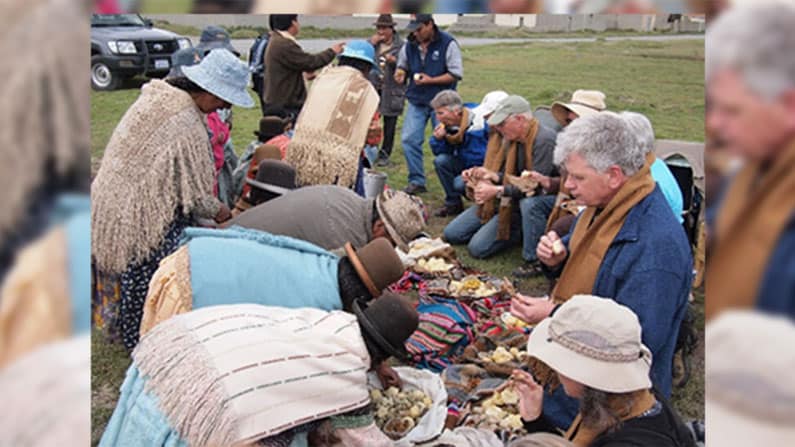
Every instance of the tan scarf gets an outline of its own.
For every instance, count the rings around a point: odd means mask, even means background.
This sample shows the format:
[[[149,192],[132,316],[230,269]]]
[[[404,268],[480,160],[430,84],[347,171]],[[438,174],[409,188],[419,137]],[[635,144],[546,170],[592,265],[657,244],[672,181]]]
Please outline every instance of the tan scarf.
[[[507,184],[509,175],[516,175],[517,142],[511,142],[507,149],[500,134],[496,132],[490,137],[488,144],[483,166],[488,170],[497,173],[504,165],[503,186]],[[509,197],[503,197],[499,202],[497,240],[506,240],[510,239],[511,217],[513,202]],[[533,166],[533,146],[539,127],[537,119],[532,119],[529,126],[529,130],[525,140],[525,169],[532,170]],[[478,213],[482,223],[485,223],[494,216],[496,199],[480,205]]]
[[[575,418],[565,435],[566,439],[571,440],[574,445],[578,447],[587,447],[603,433],[607,430],[603,428],[587,427],[582,425],[582,415],[580,412]],[[648,390],[643,390],[636,393],[637,397],[634,401],[632,406],[619,418],[623,422],[638,417],[651,408],[654,404],[656,400],[652,393]]]
[[[445,138],[448,143],[455,146],[460,145],[463,143],[466,132],[470,124],[470,111],[466,107],[462,107],[462,115],[458,132],[452,135],[446,135]]]
[[[204,117],[189,94],[161,80],[156,79],[144,85],[140,96],[124,115],[110,138],[98,174],[91,186],[92,223],[92,254],[100,270],[107,273],[120,273],[131,263],[146,260],[161,243],[178,210],[187,215],[212,196],[214,171]]]
[[[737,175],[729,189],[716,223],[715,243],[709,253],[706,275],[710,296],[705,309],[707,319],[712,318],[726,308],[750,308],[756,302],[762,279],[770,257],[783,230],[792,217],[795,206],[795,142],[794,140],[766,170],[758,163],[748,163]]]
[[[591,294],[602,261],[609,247],[622,227],[630,210],[652,192],[656,184],[650,173],[650,167],[655,158],[653,154],[648,154],[644,165],[636,174],[631,177],[597,216],[597,207],[588,207],[582,213],[574,229],[569,245],[569,258],[551,295],[556,303],[563,303],[575,294]]]

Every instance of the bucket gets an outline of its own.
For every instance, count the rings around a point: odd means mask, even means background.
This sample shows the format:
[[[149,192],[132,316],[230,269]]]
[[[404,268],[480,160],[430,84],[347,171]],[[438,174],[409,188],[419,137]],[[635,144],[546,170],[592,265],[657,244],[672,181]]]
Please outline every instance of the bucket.
[[[370,169],[364,168],[364,192],[366,198],[375,198],[383,191],[386,184],[387,175],[385,173]]]

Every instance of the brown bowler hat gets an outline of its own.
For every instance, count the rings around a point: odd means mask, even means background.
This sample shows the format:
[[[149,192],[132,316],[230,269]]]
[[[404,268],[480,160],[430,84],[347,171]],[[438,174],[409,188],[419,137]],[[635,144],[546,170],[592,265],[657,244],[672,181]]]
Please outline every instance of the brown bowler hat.
[[[370,242],[356,251],[350,243],[346,243],[344,247],[347,255],[358,275],[373,297],[379,296],[386,287],[400,279],[406,269],[389,241],[385,238],[379,237]]]

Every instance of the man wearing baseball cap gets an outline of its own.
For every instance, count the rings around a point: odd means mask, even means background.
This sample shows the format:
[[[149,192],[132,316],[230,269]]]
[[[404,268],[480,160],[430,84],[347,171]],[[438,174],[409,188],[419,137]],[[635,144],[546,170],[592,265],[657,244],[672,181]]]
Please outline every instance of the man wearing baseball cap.
[[[463,78],[463,66],[460,48],[452,35],[438,29],[431,14],[416,14],[407,28],[411,33],[408,41],[399,52],[394,80],[400,85],[408,80],[408,87],[406,93],[408,104],[402,128],[401,140],[408,167],[408,185],[404,191],[410,194],[427,192],[423,163],[423,145],[425,138],[425,129],[429,119],[434,127],[437,123],[430,102],[442,90],[455,90],[458,82]]]
[[[537,199],[533,197],[526,197],[526,193],[512,183],[524,171],[534,170],[548,176],[556,175],[556,169],[552,161],[555,144],[555,133],[538,122],[533,116],[530,104],[520,96],[512,95],[504,98],[486,123],[497,132],[490,137],[483,165],[465,170],[461,174],[476,205],[469,208],[453,220],[444,230],[444,239],[453,244],[468,244],[469,253],[476,258],[485,258],[522,241],[522,222],[531,217],[521,214],[525,208],[520,202]]]

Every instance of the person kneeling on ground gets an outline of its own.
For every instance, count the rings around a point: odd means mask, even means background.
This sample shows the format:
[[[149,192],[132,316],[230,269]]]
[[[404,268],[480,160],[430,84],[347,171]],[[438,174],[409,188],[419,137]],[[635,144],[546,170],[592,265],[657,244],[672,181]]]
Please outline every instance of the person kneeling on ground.
[[[252,304],[221,305],[194,310],[163,322],[145,336],[133,354],[133,362],[128,369],[117,405],[99,444],[104,447],[120,445],[133,446],[209,445],[216,446],[246,445],[257,442],[264,445],[288,445],[293,441],[307,445],[307,436],[330,418],[347,424],[333,432],[348,445],[379,446],[392,444],[372,421],[367,372],[391,357],[406,358],[404,342],[418,327],[418,313],[404,297],[388,293],[369,304],[357,300],[353,305],[354,313],[306,308],[293,309]]]
[[[542,321],[530,334],[527,348],[529,355],[536,358],[555,372],[566,394],[579,400],[579,413],[564,436],[578,447],[600,447],[633,445],[663,447],[695,447],[695,440],[676,412],[665,399],[653,392],[649,375],[652,358],[651,351],[641,343],[641,327],[637,316],[628,308],[608,299],[586,295],[576,295],[560,307],[553,316]],[[520,413],[529,432],[544,431],[555,432],[557,427],[542,416],[542,409],[546,398],[544,388],[534,380],[533,375],[523,370],[514,370],[512,377],[519,399]]]
[[[314,245],[291,238],[238,227],[220,230],[192,228],[186,230],[184,245],[163,261],[153,277],[147,297],[141,323],[141,334],[145,334],[158,323],[175,315],[196,308],[246,301],[288,307],[311,307],[327,310],[342,309],[350,312],[355,299],[370,300],[380,295],[385,288],[403,275],[404,268],[395,251],[384,238],[378,238],[357,251],[347,244],[345,256],[339,257]]]
[[[444,217],[457,215],[463,211],[462,195],[465,191],[465,186],[460,174],[463,170],[482,165],[489,138],[489,130],[487,125],[477,130],[473,129],[474,113],[464,105],[460,95],[454,90],[443,90],[436,95],[430,103],[439,122],[429,140],[429,144],[434,155],[434,166],[440,182],[445,192],[445,206],[434,214],[438,217]]]
[[[469,253],[476,258],[486,258],[521,242],[522,230],[519,202],[527,194],[509,182],[512,176],[519,177],[524,170],[534,170],[546,175],[553,175],[555,168],[552,161],[555,139],[554,132],[543,126],[533,117],[530,105],[523,97],[513,95],[505,98],[487,121],[488,125],[497,131],[490,139],[483,166],[472,168],[462,172],[462,177],[472,191],[476,205],[469,208],[448,224],[444,230],[444,239],[453,244],[468,244]]]

